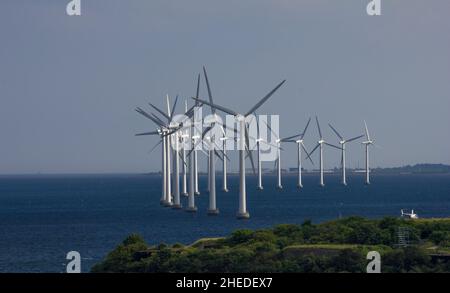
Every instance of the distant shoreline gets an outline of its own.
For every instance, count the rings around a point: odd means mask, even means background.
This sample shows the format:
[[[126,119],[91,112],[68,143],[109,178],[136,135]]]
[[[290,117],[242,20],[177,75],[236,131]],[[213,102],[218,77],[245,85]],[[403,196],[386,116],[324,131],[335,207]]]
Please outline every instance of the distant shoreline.
[[[444,174],[450,174],[450,165],[440,164],[418,164],[414,165],[410,165],[399,167],[386,167],[388,168],[377,167],[370,170],[371,174],[378,175],[404,175],[427,174],[431,175]],[[147,175],[160,175],[159,171],[154,172],[100,172],[92,173],[94,172],[82,173],[78,172],[70,173],[25,173],[19,174],[0,174],[0,178],[5,177],[16,177],[23,176],[21,177],[31,176],[35,177],[42,176],[97,176],[101,175],[108,176],[124,176]],[[347,173],[351,175],[364,175],[365,171],[363,168],[347,168]],[[325,174],[334,175],[339,175],[342,169],[336,168],[325,170]],[[282,172],[287,176],[297,174],[297,168],[291,168],[287,169],[283,169]],[[303,169],[302,174],[305,175],[316,175],[320,170]],[[274,170],[266,168],[262,170],[264,176],[277,175]],[[238,175],[238,171],[228,171],[228,175],[233,176]],[[249,175],[253,175],[253,170],[249,169],[247,171]],[[221,170],[217,170],[216,174],[222,174]],[[206,172],[200,172],[199,175],[206,175]]]

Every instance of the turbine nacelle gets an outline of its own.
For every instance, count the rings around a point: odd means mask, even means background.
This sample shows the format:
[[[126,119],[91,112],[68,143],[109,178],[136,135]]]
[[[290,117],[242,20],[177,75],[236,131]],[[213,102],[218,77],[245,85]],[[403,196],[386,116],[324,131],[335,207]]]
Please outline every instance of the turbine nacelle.
[[[236,120],[240,122],[245,121],[245,116],[241,114],[238,114],[235,116]]]

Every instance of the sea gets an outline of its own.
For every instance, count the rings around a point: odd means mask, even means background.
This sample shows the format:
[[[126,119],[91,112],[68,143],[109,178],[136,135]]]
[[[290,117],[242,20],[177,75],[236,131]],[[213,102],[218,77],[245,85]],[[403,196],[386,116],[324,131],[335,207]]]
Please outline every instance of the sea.
[[[301,223],[307,220],[317,223],[342,217],[355,216],[378,218],[389,216],[400,217],[400,209],[413,210],[422,218],[450,217],[450,174],[435,175],[413,174],[392,175],[372,174],[371,185],[365,185],[362,173],[349,176],[347,186],[341,186],[338,174],[325,174],[325,186],[320,188],[318,174],[303,175],[303,189],[297,189],[295,175],[283,176],[283,190],[276,190],[276,176],[268,175],[263,178],[264,191],[256,190],[256,177],[247,175],[247,204],[251,219],[239,221],[236,217],[238,206],[238,176],[229,175],[229,193],[221,192],[221,175],[217,175],[217,206],[221,213],[216,216],[207,216],[208,197],[206,176],[200,176],[200,195],[196,196],[198,212],[194,214],[160,206],[161,180],[160,175],[136,174],[116,174],[112,175],[28,175],[0,176],[0,272],[65,272],[68,261],[66,257],[69,250],[81,253],[81,272],[89,272],[91,267],[102,259],[131,233],[138,233],[151,245],[162,243],[172,244],[177,243],[189,244],[199,238],[224,236],[236,229],[258,229],[284,223]],[[182,197],[183,206],[187,206],[187,197]]]

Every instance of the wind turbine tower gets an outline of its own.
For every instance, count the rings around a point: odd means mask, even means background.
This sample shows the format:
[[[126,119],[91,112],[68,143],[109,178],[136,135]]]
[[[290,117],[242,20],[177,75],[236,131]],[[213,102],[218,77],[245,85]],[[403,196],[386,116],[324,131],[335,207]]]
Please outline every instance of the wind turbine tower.
[[[369,146],[373,144],[374,141],[370,138],[370,136],[366,122],[364,120],[365,128],[366,141],[365,141],[361,143],[365,145],[365,156],[366,178],[365,182],[368,186],[370,183],[370,176],[369,157]]]
[[[350,139],[344,139],[344,138],[329,122],[329,126],[340,140],[339,142],[341,146],[341,161],[342,175],[342,179],[341,183],[344,185],[347,185],[346,178],[346,154],[345,149],[346,143],[356,140],[364,136],[364,135],[357,136]]]

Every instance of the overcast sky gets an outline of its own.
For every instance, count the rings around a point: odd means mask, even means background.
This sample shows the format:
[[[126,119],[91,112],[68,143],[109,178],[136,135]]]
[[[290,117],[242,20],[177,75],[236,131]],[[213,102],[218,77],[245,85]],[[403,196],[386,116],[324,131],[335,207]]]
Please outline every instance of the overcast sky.
[[[82,17],[68,17],[64,9],[69,0],[0,0],[0,170],[1,174],[24,173],[136,172],[157,171],[160,166],[159,150],[149,154],[149,150],[157,141],[158,137],[133,137],[136,132],[154,130],[152,123],[133,111],[136,106],[148,107],[148,101],[162,106],[165,93],[186,97],[194,95],[196,76],[203,64],[207,66],[215,101],[238,110],[247,110],[280,81],[287,78],[286,83],[259,112],[269,114],[280,114],[281,134],[287,136],[300,131],[310,116],[319,115],[325,139],[336,144],[337,138],[325,124],[332,122],[344,136],[355,136],[363,132],[363,119],[367,121],[373,137],[380,148],[373,148],[372,155],[373,166],[394,166],[419,163],[450,163],[450,16],[450,0],[408,0],[382,1],[382,16],[369,17],[364,9],[369,0],[297,0],[234,0],[230,1],[152,0],[82,0]],[[348,163],[349,167],[363,166],[363,148],[358,142],[348,147]],[[294,145],[284,147],[283,166],[294,166],[296,149]],[[326,168],[339,164],[338,151],[326,148]],[[311,127],[306,137],[308,147],[312,148],[318,136],[316,128]],[[234,156],[232,167],[237,168]],[[202,96],[207,93],[202,85]]]

